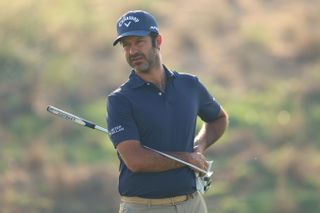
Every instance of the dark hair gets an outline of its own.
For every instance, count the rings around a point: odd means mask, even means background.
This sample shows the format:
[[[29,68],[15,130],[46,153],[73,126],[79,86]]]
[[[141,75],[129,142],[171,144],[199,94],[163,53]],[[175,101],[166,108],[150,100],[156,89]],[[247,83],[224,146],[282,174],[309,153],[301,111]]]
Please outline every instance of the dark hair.
[[[150,34],[152,46],[154,48],[156,48],[156,39],[158,35],[159,34],[155,32],[151,32]]]

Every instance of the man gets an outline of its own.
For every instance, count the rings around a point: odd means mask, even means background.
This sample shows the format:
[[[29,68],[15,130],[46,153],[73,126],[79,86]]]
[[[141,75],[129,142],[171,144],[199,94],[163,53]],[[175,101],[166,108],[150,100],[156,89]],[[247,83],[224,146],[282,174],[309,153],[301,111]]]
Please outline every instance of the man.
[[[207,162],[203,154],[205,150],[222,136],[227,126],[227,114],[195,76],[171,71],[163,65],[160,53],[160,48],[162,41],[155,18],[146,11],[137,10],[127,12],[117,21],[117,28],[118,36],[114,42],[114,47],[118,42],[122,45],[127,62],[133,69],[127,82],[122,85],[108,96],[107,111],[107,124],[110,138],[116,148],[120,161],[119,192],[121,196],[120,213],[145,212],[185,212],[192,213],[207,212],[204,200],[196,190],[195,173],[192,169],[182,164],[158,154],[151,150],[144,148],[146,146],[172,155],[206,170],[208,166]],[[195,137],[195,128],[198,115],[204,122],[199,134]]]

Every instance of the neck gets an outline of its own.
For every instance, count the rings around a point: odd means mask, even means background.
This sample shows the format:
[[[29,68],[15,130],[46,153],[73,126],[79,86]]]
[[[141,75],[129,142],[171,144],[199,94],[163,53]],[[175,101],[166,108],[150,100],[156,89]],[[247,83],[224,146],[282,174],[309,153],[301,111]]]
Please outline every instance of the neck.
[[[166,84],[165,71],[163,66],[161,62],[161,60],[160,60],[148,71],[150,72],[137,72],[136,70],[136,74],[145,81],[148,82],[150,82],[157,86],[161,91],[164,91],[165,89]]]
[[[151,69],[153,70],[147,73],[136,72],[137,75],[145,81],[148,82],[152,83],[157,86],[160,90],[164,92],[166,84],[166,81],[164,67],[161,65],[162,66],[156,69]]]

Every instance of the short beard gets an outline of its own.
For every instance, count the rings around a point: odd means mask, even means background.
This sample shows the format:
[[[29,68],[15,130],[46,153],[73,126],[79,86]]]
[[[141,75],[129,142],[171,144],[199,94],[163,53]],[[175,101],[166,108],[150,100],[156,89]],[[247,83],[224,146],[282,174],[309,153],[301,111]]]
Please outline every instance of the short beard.
[[[152,48],[147,54],[148,54],[147,56],[142,53],[138,53],[128,58],[129,65],[133,68],[138,72],[145,73],[145,74],[150,72],[152,67],[159,61],[158,56],[157,58],[156,48]],[[144,58],[145,62],[143,63],[138,67],[134,67],[131,62],[131,58],[136,57],[138,56],[142,56]]]

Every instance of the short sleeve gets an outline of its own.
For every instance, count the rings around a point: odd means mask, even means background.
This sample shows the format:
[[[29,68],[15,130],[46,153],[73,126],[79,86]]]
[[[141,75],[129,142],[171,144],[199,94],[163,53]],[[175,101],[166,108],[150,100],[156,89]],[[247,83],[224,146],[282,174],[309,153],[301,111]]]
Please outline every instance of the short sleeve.
[[[106,117],[108,132],[109,130],[109,136],[115,148],[121,141],[129,140],[139,140],[139,136],[137,127],[132,115],[132,112],[130,103],[124,95],[118,94],[111,94],[107,100],[107,119]]]
[[[220,111],[220,106],[219,104],[213,96],[211,95],[210,94],[202,83],[198,80],[198,94],[199,96],[198,101],[199,107],[198,114],[201,119],[206,122],[209,122],[214,120],[217,118],[218,114]]]

